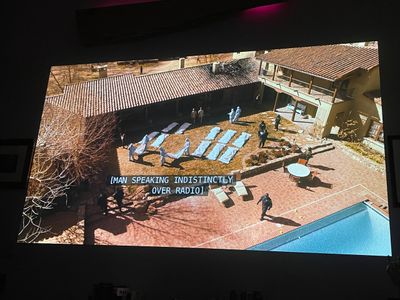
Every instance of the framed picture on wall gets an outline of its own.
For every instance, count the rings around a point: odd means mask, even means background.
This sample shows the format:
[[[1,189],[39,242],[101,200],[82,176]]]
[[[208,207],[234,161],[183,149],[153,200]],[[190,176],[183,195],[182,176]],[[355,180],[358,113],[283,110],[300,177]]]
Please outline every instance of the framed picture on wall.
[[[400,207],[400,135],[396,135],[394,136],[388,136],[388,144],[389,172],[391,179],[391,187],[393,194],[393,207]]]
[[[0,140],[0,188],[22,188],[26,187],[27,181],[27,177],[30,165],[32,153],[33,145],[33,139],[6,139],[4,140]]]

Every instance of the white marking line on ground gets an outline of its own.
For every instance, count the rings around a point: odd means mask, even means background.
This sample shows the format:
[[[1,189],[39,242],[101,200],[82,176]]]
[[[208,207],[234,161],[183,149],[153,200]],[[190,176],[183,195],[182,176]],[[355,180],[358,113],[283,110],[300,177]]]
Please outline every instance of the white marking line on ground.
[[[365,188],[362,184],[358,184],[351,187],[345,189],[341,191],[328,195],[309,203],[296,208],[285,212],[279,215],[278,216],[278,217],[283,216],[289,213],[302,208],[309,206],[327,198],[334,196],[347,191],[356,187],[360,186]],[[260,224],[261,224],[265,223],[263,221],[259,221],[259,222],[252,224],[232,232],[226,234],[216,238],[210,240],[199,244],[193,247],[200,247],[206,244],[219,240],[223,239],[226,237],[237,233]]]
[[[370,190],[362,184],[359,184],[370,193],[382,200],[385,201],[387,201],[387,199],[385,199],[380,196],[374,192]]]

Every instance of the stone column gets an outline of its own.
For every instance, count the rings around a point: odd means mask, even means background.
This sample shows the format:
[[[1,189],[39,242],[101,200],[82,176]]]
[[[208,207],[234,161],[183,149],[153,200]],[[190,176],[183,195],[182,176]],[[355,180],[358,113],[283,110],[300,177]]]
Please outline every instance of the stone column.
[[[185,58],[179,58],[179,68],[182,69],[185,67]]]
[[[276,92],[275,102],[274,103],[273,110],[275,113],[276,109],[276,108],[278,100],[280,93],[278,92]]]
[[[295,119],[296,112],[298,104],[298,102],[299,101],[295,100],[294,110],[293,111],[291,120],[294,121]]]

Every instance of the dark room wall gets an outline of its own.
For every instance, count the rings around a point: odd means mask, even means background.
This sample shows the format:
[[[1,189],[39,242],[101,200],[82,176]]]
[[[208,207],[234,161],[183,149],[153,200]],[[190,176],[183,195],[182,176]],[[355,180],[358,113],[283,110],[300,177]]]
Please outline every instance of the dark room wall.
[[[23,3],[9,3],[3,11],[3,51],[0,121],[0,138],[35,138],[38,130],[50,65],[69,64],[166,56],[165,57],[239,50],[247,50],[371,40],[380,40],[381,84],[386,135],[400,134],[398,123],[398,77],[394,76],[398,67],[398,35],[394,32],[395,16],[394,1],[292,1],[288,2],[273,13],[266,12],[252,15],[236,14],[191,28],[130,42],[92,47],[83,46],[78,38],[74,11],[83,4],[76,1],[35,1]],[[9,299],[86,299],[94,283],[105,282],[124,284],[148,294],[148,299],[165,299],[180,295],[184,299],[200,299],[217,294],[227,294],[231,289],[244,290],[260,290],[271,299],[384,299],[397,296],[397,290],[386,273],[387,257],[316,255],[227,251],[213,251],[197,249],[149,249],[145,248],[25,245],[15,245],[16,233],[25,194],[25,190],[1,189],[0,194],[1,207],[0,238],[0,271],[7,274],[5,297]],[[390,206],[393,255],[399,255],[399,231],[400,209]],[[168,23],[168,11],[148,18],[164,18]]]

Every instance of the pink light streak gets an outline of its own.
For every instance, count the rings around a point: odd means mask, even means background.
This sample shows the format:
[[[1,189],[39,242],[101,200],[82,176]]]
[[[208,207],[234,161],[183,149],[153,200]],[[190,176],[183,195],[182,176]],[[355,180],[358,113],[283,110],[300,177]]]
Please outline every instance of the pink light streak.
[[[285,9],[287,7],[287,3],[283,2],[281,3],[269,4],[252,8],[244,10],[245,11],[241,12],[240,16],[243,20],[244,21],[255,21],[274,16]]]
[[[158,2],[161,0],[91,0],[88,2],[92,2],[93,7],[97,8],[104,7],[108,7],[124,5],[135,4],[147,3],[154,2]]]

